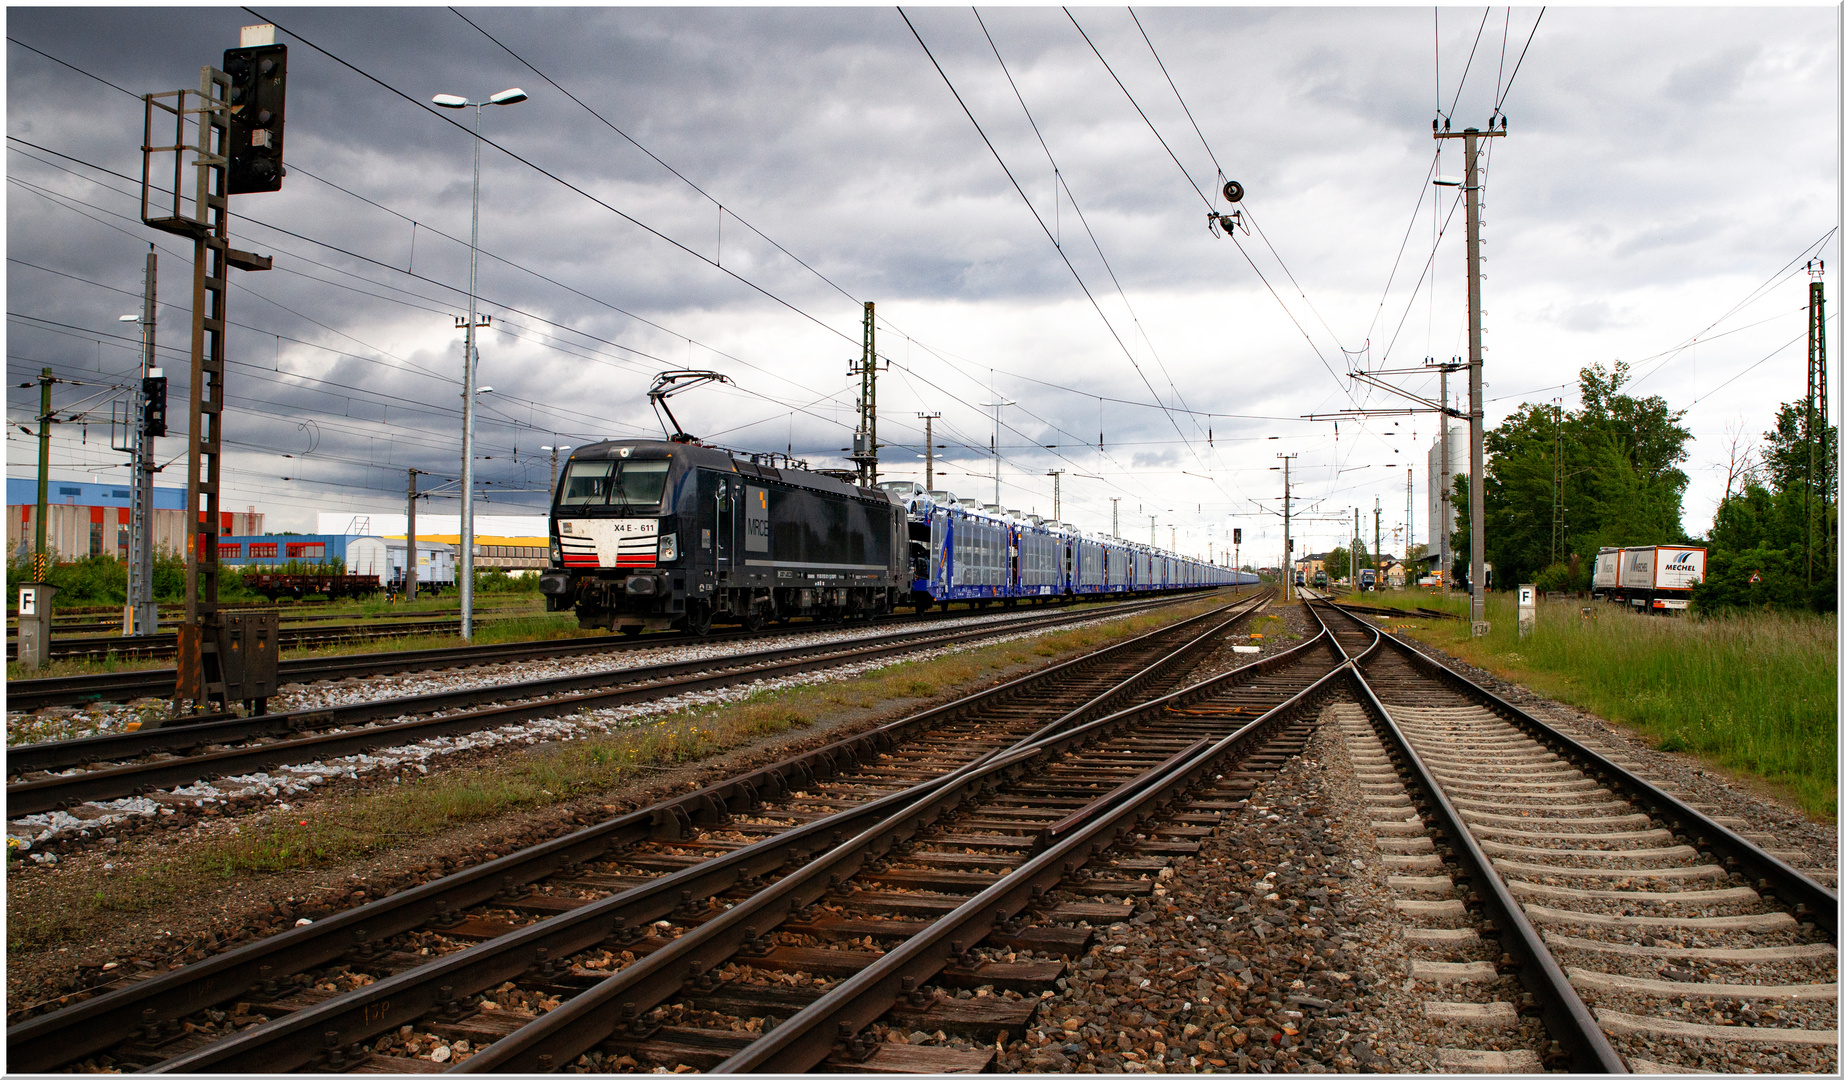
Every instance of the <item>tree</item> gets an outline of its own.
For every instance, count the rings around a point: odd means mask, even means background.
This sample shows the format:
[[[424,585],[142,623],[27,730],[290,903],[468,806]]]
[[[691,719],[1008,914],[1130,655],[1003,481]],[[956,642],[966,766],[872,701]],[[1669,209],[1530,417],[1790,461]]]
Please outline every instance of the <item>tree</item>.
[[[1812,537],[1812,558],[1808,560],[1808,505],[1836,492],[1836,428],[1825,432],[1830,465],[1809,494],[1806,482],[1812,459],[1813,418],[1803,400],[1782,404],[1776,415],[1774,429],[1763,434],[1760,475],[1744,470],[1737,489],[1723,498],[1707,536],[1708,556],[1704,580],[1692,592],[1692,610],[1710,612],[1739,608],[1807,609],[1826,613],[1836,609],[1835,518],[1820,505],[1811,509],[1824,517]]]
[[[1325,570],[1329,582],[1340,579],[1348,575],[1350,568],[1350,553],[1344,547],[1340,546],[1327,553],[1324,560]]]
[[[1616,363],[1612,372],[1596,364],[1580,369],[1580,407],[1571,412],[1554,405],[1526,403],[1484,436],[1487,454],[1485,482],[1486,560],[1494,566],[1494,581],[1506,585],[1535,580],[1547,568],[1592,556],[1601,547],[1683,542],[1680,501],[1689,480],[1681,468],[1691,435],[1662,397],[1636,398],[1621,392],[1631,377],[1626,364]],[[1466,476],[1456,476],[1456,571],[1463,576],[1470,554],[1471,510]]]

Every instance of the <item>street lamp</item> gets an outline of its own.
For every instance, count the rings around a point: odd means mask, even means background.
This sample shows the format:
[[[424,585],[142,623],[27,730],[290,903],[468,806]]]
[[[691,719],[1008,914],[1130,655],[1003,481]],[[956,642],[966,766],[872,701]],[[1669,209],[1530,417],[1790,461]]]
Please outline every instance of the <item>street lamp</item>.
[[[557,480],[557,466],[559,453],[570,451],[573,447],[566,445],[547,445],[539,448],[550,451],[551,459],[551,466],[550,489],[554,498]]]
[[[458,95],[438,94],[431,99],[433,103],[443,108],[458,109],[470,107],[475,109],[474,134],[472,221],[470,248],[469,304],[464,352],[463,429],[463,460],[460,552],[461,558],[461,637],[471,641],[473,606],[473,441],[475,391],[474,384],[478,359],[475,346],[477,286],[479,196],[480,190],[479,141],[480,111],[486,105],[509,105],[526,100],[528,95],[520,88],[511,88],[495,94],[483,102],[474,102]]]

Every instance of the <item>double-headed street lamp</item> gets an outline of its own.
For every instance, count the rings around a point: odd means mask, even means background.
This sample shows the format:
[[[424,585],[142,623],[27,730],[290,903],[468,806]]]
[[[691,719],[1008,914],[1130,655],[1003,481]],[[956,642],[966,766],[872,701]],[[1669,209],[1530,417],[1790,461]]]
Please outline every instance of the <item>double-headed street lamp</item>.
[[[481,109],[487,105],[509,105],[526,100],[528,95],[520,88],[511,88],[495,94],[480,103],[453,94],[437,94],[431,101],[441,107],[454,109],[475,108],[472,217],[470,248],[469,308],[465,329],[463,409],[463,454],[460,553],[461,636],[468,641],[472,636],[473,590],[473,440],[476,368],[478,359],[475,346],[480,176],[479,131]]]

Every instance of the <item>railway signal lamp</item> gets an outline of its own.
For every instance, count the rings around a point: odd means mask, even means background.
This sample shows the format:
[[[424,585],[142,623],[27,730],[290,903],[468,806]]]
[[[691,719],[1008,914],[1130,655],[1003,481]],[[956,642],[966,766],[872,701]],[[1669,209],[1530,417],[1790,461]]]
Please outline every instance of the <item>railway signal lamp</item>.
[[[287,46],[272,44],[225,50],[223,69],[231,78],[228,97],[231,106],[226,181],[229,195],[280,190],[282,179],[284,108]]]
[[[152,374],[142,380],[142,390],[144,402],[143,422],[145,434],[150,437],[159,437],[167,435],[167,379],[164,375]],[[151,372],[160,372],[160,368],[151,368]]]

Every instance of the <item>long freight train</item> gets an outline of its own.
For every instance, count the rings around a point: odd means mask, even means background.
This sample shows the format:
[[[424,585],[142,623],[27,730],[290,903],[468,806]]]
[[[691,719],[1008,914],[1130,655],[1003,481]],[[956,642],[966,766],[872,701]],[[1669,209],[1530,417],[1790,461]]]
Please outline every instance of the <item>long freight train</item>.
[[[1070,526],[989,506],[976,507],[905,481],[863,488],[835,475],[775,463],[784,460],[671,441],[601,442],[573,451],[554,496],[551,517],[551,568],[539,580],[549,611],[576,610],[580,626],[634,632],[678,626],[704,632],[715,622],[739,623],[747,629],[802,614],[828,619],[886,614],[897,607],[1054,601],[1073,596],[1196,589],[1255,582],[1255,576],[1114,538],[1086,535]]]

